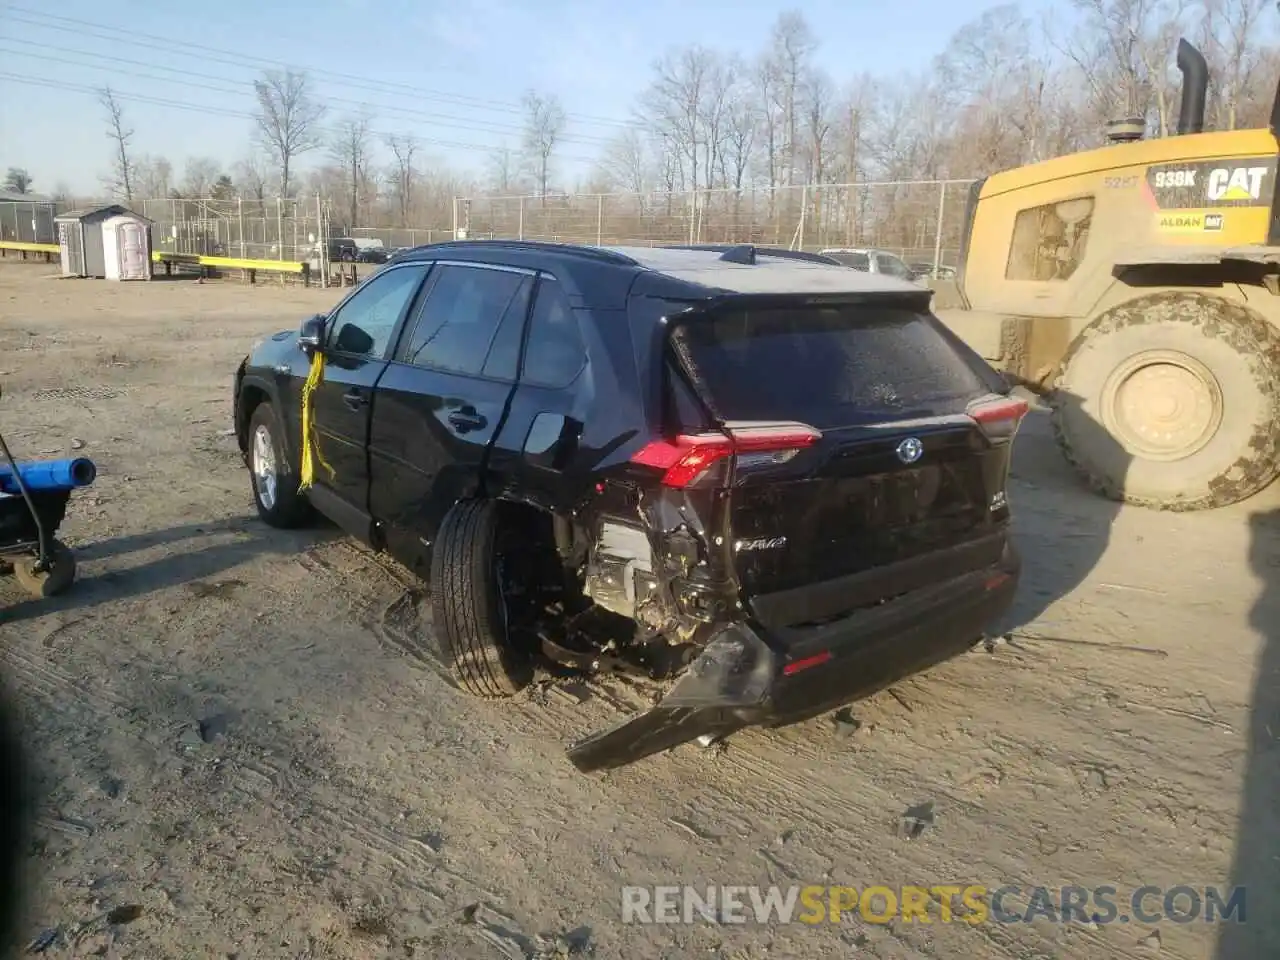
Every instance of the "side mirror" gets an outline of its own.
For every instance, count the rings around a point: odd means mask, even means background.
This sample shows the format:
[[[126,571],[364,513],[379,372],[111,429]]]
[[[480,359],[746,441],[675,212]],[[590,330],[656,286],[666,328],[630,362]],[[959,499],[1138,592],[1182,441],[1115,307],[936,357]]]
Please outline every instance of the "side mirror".
[[[324,340],[327,317],[317,314],[303,321],[299,329],[298,342],[299,348],[309,357],[322,348]]]

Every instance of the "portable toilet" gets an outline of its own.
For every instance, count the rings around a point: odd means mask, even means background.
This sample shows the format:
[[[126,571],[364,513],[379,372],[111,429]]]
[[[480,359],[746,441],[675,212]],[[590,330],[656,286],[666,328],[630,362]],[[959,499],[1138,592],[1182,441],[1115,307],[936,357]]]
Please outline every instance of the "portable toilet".
[[[152,224],[150,220],[133,212],[128,211],[108,218],[101,224],[106,280],[150,280],[152,276],[151,264],[152,246]]]
[[[102,225],[109,218],[130,212],[124,207],[116,203],[64,213],[55,218],[61,257],[62,275],[74,277],[106,277],[106,266]]]

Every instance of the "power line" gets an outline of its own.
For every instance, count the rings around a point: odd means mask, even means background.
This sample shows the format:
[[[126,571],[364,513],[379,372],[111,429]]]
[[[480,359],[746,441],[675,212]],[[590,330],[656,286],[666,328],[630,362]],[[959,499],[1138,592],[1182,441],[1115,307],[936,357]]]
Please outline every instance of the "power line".
[[[229,88],[221,78],[203,73],[130,59],[8,37],[0,37],[0,41],[6,41],[24,46],[58,51],[79,57],[86,57],[171,73],[180,76],[215,81],[221,85],[215,86],[183,80],[183,84],[188,87],[241,96],[252,96],[252,87],[249,81]],[[401,115],[413,120],[427,120],[436,125],[452,129],[509,136],[520,134],[523,130],[512,125],[477,121],[484,126],[471,125],[459,118],[399,107],[324,95],[314,98],[326,104],[343,104]],[[170,84],[176,83],[173,79],[112,67],[102,66],[74,59],[10,48],[2,51],[11,55],[43,61],[62,63]],[[599,147],[607,146],[608,138],[581,135],[563,134],[559,139],[564,142]],[[440,119],[453,122],[439,123]]]
[[[122,101],[140,103],[205,114],[253,121],[257,118],[253,113],[227,108],[200,105],[112,89],[113,96]],[[0,79],[32,86],[81,93],[97,97],[100,93],[100,88],[63,81],[33,78],[18,74],[0,72]],[[420,137],[416,137],[420,143],[456,150],[492,153],[495,148],[491,145],[484,145]],[[587,163],[593,162],[596,158],[566,155],[562,158]],[[371,130],[372,135],[385,138],[389,133]]]
[[[15,16],[10,11],[7,20],[47,29],[89,36],[115,43],[121,43],[172,52],[177,47],[206,52],[203,59],[257,70],[283,67],[343,81],[344,85],[423,100],[429,100],[477,109],[522,115],[526,112],[522,106],[513,102],[471,97],[396,82],[372,81],[367,78],[304,65],[281,63],[175,38],[143,33],[94,22],[52,15],[36,10],[6,4],[4,8],[27,16]],[[590,114],[570,113],[566,118],[588,125],[624,128],[637,126],[636,122]],[[92,31],[107,31],[109,35],[103,36]],[[57,26],[59,22],[70,26]]]

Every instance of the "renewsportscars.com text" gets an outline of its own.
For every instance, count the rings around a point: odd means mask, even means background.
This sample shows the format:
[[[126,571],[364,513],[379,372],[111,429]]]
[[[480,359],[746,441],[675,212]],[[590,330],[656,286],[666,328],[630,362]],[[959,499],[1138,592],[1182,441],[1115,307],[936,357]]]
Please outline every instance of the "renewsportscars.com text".
[[[907,922],[926,923],[1004,924],[1041,922],[1093,924],[1138,923],[1246,922],[1246,890],[1242,886],[1226,889],[1210,886],[1145,886],[1123,892],[1114,886],[1087,887],[1068,885],[1058,887],[1005,885],[997,888],[973,884],[887,887],[819,886],[631,886],[622,888],[622,919],[624,923],[690,924],[695,922],[781,924],[797,922],[814,925],[856,918],[869,923]]]

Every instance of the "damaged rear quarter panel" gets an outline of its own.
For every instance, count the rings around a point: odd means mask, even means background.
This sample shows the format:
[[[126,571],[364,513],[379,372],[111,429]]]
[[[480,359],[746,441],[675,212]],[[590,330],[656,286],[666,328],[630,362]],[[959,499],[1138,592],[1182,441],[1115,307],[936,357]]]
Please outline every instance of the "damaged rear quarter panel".
[[[588,522],[590,536],[585,591],[602,607],[636,620],[645,635],[669,635],[673,642],[686,642],[701,624],[731,620],[740,609],[736,583],[723,557],[727,541],[728,491],[713,489],[677,490],[659,486],[653,478],[644,483],[615,483],[601,497]]]

